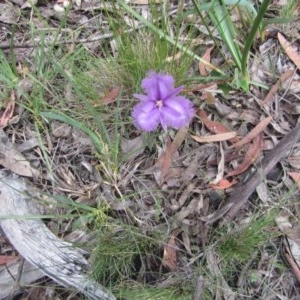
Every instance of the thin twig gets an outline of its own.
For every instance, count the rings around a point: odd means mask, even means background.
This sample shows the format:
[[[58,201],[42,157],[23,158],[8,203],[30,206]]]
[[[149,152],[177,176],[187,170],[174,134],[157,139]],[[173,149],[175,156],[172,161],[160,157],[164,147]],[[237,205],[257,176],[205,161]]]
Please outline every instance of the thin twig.
[[[23,272],[24,262],[25,261],[23,257],[20,262],[18,267],[18,271],[17,275],[15,279],[14,285],[11,291],[10,298],[10,299],[14,299],[13,298],[15,291],[20,290],[18,289],[22,288],[20,283]]]

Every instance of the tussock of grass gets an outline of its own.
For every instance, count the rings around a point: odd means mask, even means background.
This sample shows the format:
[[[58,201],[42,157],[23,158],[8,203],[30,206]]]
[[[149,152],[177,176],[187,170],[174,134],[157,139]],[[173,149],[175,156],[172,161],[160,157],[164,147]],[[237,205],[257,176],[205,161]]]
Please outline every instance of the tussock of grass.
[[[148,300],[171,300],[175,299],[182,300],[191,300],[190,295],[182,295],[173,288],[173,289],[151,288],[146,288],[138,287],[138,285],[135,289],[129,288],[131,289],[124,289],[120,288],[120,291],[116,294],[118,297],[122,297],[126,299],[139,300],[139,299]]]
[[[91,276],[106,285],[115,285],[134,278],[136,279],[140,276],[145,277],[145,274],[139,274],[140,270],[142,270],[149,273],[148,277],[154,279],[157,275],[149,269],[150,260],[153,264],[158,258],[153,256],[156,252],[158,256],[160,251],[159,240],[144,235],[135,227],[123,224],[119,224],[119,227],[108,222],[102,225],[99,229],[96,248],[92,256],[93,270]],[[159,272],[158,268],[155,272]]]
[[[264,245],[268,244],[268,243],[272,237],[275,237],[276,233],[272,232],[271,228],[274,224],[274,216],[270,215],[256,217],[252,217],[246,224],[238,226],[234,228],[227,228],[225,233],[224,228],[219,232],[220,238],[217,243],[217,250],[225,262],[229,264],[233,261],[235,261],[239,264],[242,264],[249,260],[255,252],[256,252]]]
[[[283,6],[281,10],[280,8],[279,14],[280,12],[280,17],[286,19],[293,19],[295,16],[297,10],[297,6],[299,10],[299,1],[295,0],[288,0],[287,2],[286,0],[286,5]]]

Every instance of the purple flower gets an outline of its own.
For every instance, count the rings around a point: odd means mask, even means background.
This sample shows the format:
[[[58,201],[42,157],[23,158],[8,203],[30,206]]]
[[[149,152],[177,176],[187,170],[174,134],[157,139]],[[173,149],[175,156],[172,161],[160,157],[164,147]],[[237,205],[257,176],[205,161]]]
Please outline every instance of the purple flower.
[[[183,88],[183,86],[175,88],[174,85],[174,80],[172,76],[167,74],[157,73],[150,71],[147,77],[142,80],[142,87],[146,95],[142,94],[134,94],[134,96],[141,101],[141,102],[134,106],[132,116],[137,127],[148,132],[153,131],[161,124],[164,130],[170,127],[177,129],[188,125],[195,113],[191,101],[182,96],[176,96]]]

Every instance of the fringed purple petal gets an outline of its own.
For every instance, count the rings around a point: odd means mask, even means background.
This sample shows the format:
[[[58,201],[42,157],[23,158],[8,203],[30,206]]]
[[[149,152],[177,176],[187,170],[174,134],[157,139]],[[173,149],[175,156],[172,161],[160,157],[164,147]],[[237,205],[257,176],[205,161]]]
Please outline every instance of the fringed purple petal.
[[[148,132],[153,131],[158,127],[160,120],[159,115],[160,117],[160,113],[159,111],[156,107],[154,102],[153,102],[147,101],[149,102],[143,102],[134,106],[132,114],[133,119],[136,126],[141,129]]]
[[[139,94],[133,94],[133,96],[143,102],[150,101],[153,101],[151,100],[150,100],[148,96],[147,95]]]
[[[157,74],[156,78],[157,80],[157,84],[159,99],[161,99],[163,100],[169,96],[174,90],[174,80],[172,76],[163,74]]]
[[[152,131],[156,129],[160,122],[165,131],[169,127],[178,129],[189,124],[195,113],[192,103],[184,97],[180,96],[176,96],[183,88],[183,86],[175,88],[174,85],[174,78],[170,75],[150,71],[147,76],[142,82],[142,87],[146,95],[140,94],[134,94],[134,97],[142,101],[133,108],[132,116],[136,126],[145,131]]]
[[[158,99],[160,95],[159,96],[159,92],[157,84],[157,74],[153,72],[149,72],[147,77],[146,78],[142,80],[142,87],[144,91],[147,95],[149,99],[153,101]]]
[[[187,126],[193,117],[195,113],[195,112],[190,101],[187,99],[183,97],[179,96],[180,97],[175,97],[164,102],[165,105],[161,112],[164,115],[166,124],[171,127],[177,129],[178,129],[184,126]]]
[[[171,93],[174,91],[174,81],[173,76],[160,73],[156,73],[152,71],[148,72],[148,77],[144,78],[142,82],[142,87],[144,91],[148,96],[151,100],[155,100],[164,99]]]
[[[180,86],[176,88],[172,88],[174,89],[170,91],[169,92],[163,99],[165,101],[171,98],[175,98],[173,97],[176,96],[184,87],[185,86]]]

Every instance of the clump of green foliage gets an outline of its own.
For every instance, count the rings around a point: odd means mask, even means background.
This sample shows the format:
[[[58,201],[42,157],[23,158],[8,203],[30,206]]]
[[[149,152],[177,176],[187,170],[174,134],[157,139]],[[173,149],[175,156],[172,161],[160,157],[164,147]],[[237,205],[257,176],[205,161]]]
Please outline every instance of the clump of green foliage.
[[[106,286],[114,286],[124,281],[135,280],[139,275],[140,269],[146,270],[148,264],[146,260],[155,260],[160,258],[154,257],[154,253],[159,253],[159,248],[160,248],[158,240],[140,233],[138,228],[124,224],[120,224],[120,226],[108,222],[100,227],[97,238],[97,244],[92,256],[93,268],[91,276]]]
[[[272,226],[274,223],[274,219],[271,213],[270,215],[263,216],[258,218],[253,218],[248,222],[244,225],[233,228],[228,228],[226,232],[224,232],[224,229],[220,230],[220,238],[217,243],[217,252],[220,254],[224,261],[230,264],[233,260],[241,264],[242,264],[249,260],[255,252],[257,252],[260,247],[269,243],[271,237],[276,234],[272,230]]]

